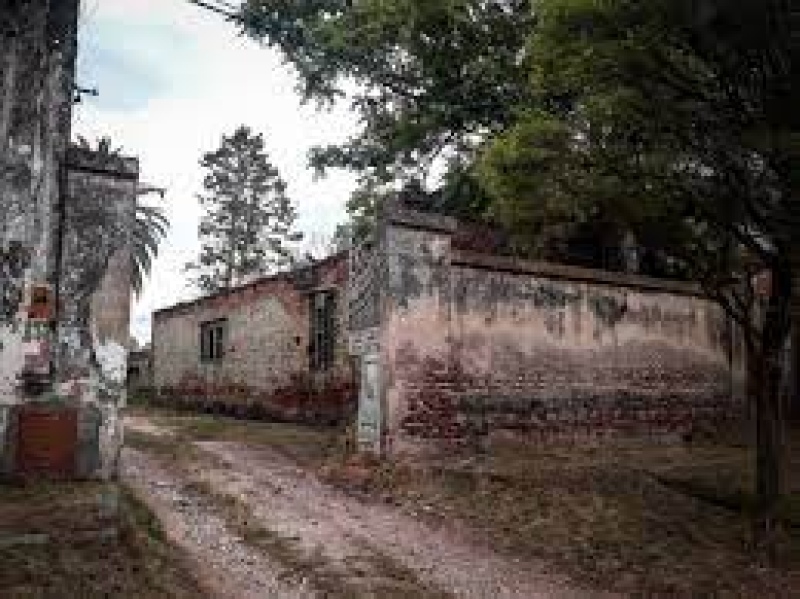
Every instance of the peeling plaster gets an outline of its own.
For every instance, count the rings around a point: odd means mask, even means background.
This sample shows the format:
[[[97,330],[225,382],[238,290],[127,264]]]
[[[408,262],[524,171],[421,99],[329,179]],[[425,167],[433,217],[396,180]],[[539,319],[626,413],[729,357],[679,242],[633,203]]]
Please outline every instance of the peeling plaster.
[[[125,381],[127,365],[127,349],[118,343],[113,341],[109,341],[103,344],[95,344],[94,348],[94,352],[99,364],[103,379],[115,384],[122,385]]]
[[[350,331],[352,349],[362,353],[368,343],[379,355],[380,398],[382,446],[391,451],[413,451],[421,442],[470,443],[474,437],[505,431],[539,439],[612,433],[658,434],[679,432],[701,421],[722,422],[742,415],[742,353],[733,347],[729,323],[720,308],[682,284],[545,263],[533,263],[481,254],[467,248],[454,248],[453,235],[458,223],[443,227],[423,213],[410,216],[406,210],[398,219],[390,210],[382,217],[375,247],[357,250],[350,266],[355,290],[370,289],[380,280],[380,293],[373,301],[378,307],[378,328],[363,326],[360,314],[369,304],[353,296],[349,321],[360,326]]]

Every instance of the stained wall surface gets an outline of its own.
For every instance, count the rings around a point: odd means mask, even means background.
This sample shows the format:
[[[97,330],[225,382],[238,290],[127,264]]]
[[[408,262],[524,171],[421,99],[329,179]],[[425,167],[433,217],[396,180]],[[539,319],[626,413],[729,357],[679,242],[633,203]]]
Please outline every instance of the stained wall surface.
[[[6,406],[38,393],[43,361],[47,362],[54,310],[52,304],[47,311],[34,314],[30,310],[33,288],[40,288],[52,303],[57,273],[59,207],[59,172],[68,143],[76,37],[78,0],[29,0],[6,3],[0,11],[0,437],[2,433]],[[30,328],[43,332],[31,340]]]
[[[156,312],[153,325],[153,378],[155,391],[163,401],[252,415],[297,420],[337,420],[351,410],[354,401],[352,372],[344,335],[346,307],[343,298],[347,272],[345,255],[337,255],[304,270],[269,277],[230,291]],[[323,371],[311,371],[309,354],[311,323],[310,307],[313,293],[325,290],[333,292],[336,299],[333,366]],[[200,333],[202,323],[226,319],[223,358],[215,362],[201,360]]]
[[[691,286],[626,275],[477,254],[452,247],[456,222],[406,215],[389,220],[384,233],[383,250],[387,266],[380,332],[385,439],[389,451],[412,449],[425,439],[475,444],[498,434],[526,435],[541,440],[622,434],[657,434],[686,431],[704,421],[717,423],[739,417],[742,409],[743,357],[729,321],[716,305],[696,295]]]
[[[8,0],[0,11],[0,266],[0,474],[36,474],[110,478],[115,476],[121,436],[117,410],[125,398],[118,383],[120,371],[124,377],[126,357],[118,342],[127,340],[130,282],[129,236],[133,220],[138,166],[135,160],[105,156],[86,150],[69,149],[79,0]],[[48,422],[62,422],[63,434],[51,434]]]
[[[61,267],[59,272],[58,345],[56,360],[56,395],[60,401],[80,406],[81,444],[78,470],[107,478],[116,476],[123,437],[120,410],[125,404],[131,292],[131,243],[139,170],[138,162],[133,158],[106,156],[73,146],[68,152],[65,184],[66,194],[65,215],[62,236]]]

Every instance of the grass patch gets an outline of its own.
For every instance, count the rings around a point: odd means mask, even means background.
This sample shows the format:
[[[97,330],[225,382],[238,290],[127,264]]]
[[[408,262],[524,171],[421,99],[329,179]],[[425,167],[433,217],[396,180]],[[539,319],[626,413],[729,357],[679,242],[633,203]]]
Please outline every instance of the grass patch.
[[[452,595],[430,584],[420,581],[416,572],[384,554],[380,553],[370,553],[360,559],[377,578],[370,589],[374,596],[383,599],[452,599]]]
[[[384,500],[389,496],[417,514],[468,529],[503,553],[524,559],[544,558],[586,585],[636,595],[682,597],[686,596],[791,597],[800,590],[800,540],[795,529],[787,532],[783,540],[782,561],[777,567],[762,567],[749,550],[750,524],[745,491],[752,482],[751,455],[746,448],[717,445],[695,446],[661,446],[630,442],[595,448],[574,447],[540,448],[514,443],[495,443],[484,457],[450,455],[438,461],[395,463],[356,460],[328,466],[327,479],[341,487]],[[785,516],[793,519],[800,495],[792,494],[786,499]]]
[[[22,499],[35,508],[26,517],[26,527],[46,531],[51,541],[40,545],[16,545],[0,549],[0,596],[10,599],[59,599],[69,597],[113,597],[123,599],[180,599],[201,598],[206,596],[190,575],[190,568],[183,555],[165,541],[163,532],[154,516],[126,490],[112,485],[44,485],[15,489],[3,488],[0,501],[2,507]],[[93,517],[98,492],[110,494],[117,506],[111,529],[117,533],[111,538],[76,541],[74,531],[85,526],[87,517]],[[49,506],[50,513],[59,515],[44,522],[38,508]],[[66,510],[65,500],[72,508]]]
[[[266,446],[278,451],[304,465],[312,465],[320,463],[332,454],[342,451],[344,429],[237,419],[225,416],[211,415],[196,415],[162,409],[149,408],[145,411],[137,410],[131,414],[146,416],[155,424],[173,430],[178,438],[183,441],[232,441],[254,446]]]

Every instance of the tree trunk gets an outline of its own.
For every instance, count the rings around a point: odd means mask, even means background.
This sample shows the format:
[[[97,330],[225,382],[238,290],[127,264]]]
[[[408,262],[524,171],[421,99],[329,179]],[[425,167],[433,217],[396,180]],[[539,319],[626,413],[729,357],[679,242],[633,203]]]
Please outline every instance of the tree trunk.
[[[791,274],[788,268],[773,269],[772,278],[772,292],[764,315],[759,355],[753,357],[751,373],[756,402],[756,510],[754,522],[754,539],[757,545],[767,550],[768,554],[772,558],[779,523],[777,511],[783,488],[785,454],[785,405],[783,375],[786,367],[785,346],[790,332]]]
[[[792,334],[790,356],[793,361],[791,365],[789,391],[791,395],[789,399],[789,419],[800,421],[800,250],[795,250],[792,260],[792,296],[790,308],[790,314]]]

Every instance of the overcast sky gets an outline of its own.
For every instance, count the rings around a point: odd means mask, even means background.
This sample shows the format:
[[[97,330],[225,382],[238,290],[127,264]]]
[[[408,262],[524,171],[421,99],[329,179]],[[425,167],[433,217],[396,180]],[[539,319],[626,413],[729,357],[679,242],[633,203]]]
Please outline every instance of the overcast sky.
[[[333,173],[317,182],[307,167],[307,151],[315,145],[341,141],[355,130],[355,116],[344,108],[331,112],[317,112],[314,105],[302,105],[295,91],[296,77],[282,62],[280,54],[239,36],[229,23],[182,0],[83,0],[79,45],[78,85],[99,88],[99,98],[87,97],[75,107],[74,134],[93,139],[106,134],[128,154],[140,157],[142,181],[167,188],[166,206],[172,225],[141,298],[136,302],[132,316],[132,333],[142,342],[149,339],[151,311],[197,295],[181,272],[183,264],[195,258],[199,250],[197,235],[200,209],[195,195],[201,190],[202,171],[197,164],[202,154],[219,146],[221,137],[243,123],[264,134],[273,163],[279,168],[299,213],[298,227],[313,240],[331,234],[336,224],[344,219],[344,204],[355,183],[348,173]]]

